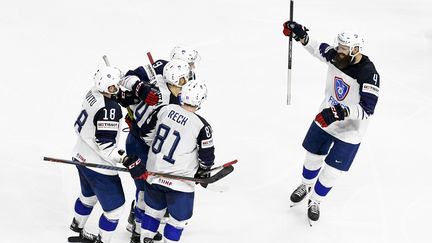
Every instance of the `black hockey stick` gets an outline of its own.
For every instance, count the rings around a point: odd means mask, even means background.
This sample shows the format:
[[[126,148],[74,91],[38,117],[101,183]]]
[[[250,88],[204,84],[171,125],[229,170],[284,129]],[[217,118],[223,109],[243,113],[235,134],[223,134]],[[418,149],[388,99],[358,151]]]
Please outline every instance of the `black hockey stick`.
[[[293,35],[292,32],[290,36],[289,36],[288,55],[288,67],[287,86],[287,105],[290,105],[291,103],[291,78],[292,60],[292,43]],[[293,15],[294,1],[292,0],[290,0],[290,21],[293,21]]]
[[[84,162],[69,160],[60,159],[56,158],[48,157],[43,157],[44,162],[45,161],[61,163],[76,165],[79,165],[89,167],[105,169],[119,171],[128,172],[128,170],[126,168],[113,166],[97,164]]]
[[[215,182],[223,178],[229,174],[235,169],[232,165],[227,165],[229,166],[224,167],[219,171],[215,174],[207,178],[196,178],[180,176],[173,175],[161,173],[147,171],[146,174],[149,176],[160,176],[165,178],[172,179],[190,181],[203,184],[210,184]]]
[[[237,160],[232,161],[216,167],[209,171],[213,171],[222,168],[222,169],[215,174],[207,178],[198,178],[179,176],[169,174],[146,171],[146,176],[158,176],[171,179],[190,181],[200,183],[208,184],[213,183],[221,179],[231,173],[234,169],[233,164],[237,163]],[[128,172],[127,168],[105,165],[91,163],[68,160],[60,159],[49,157],[43,157],[44,162],[45,161],[69,164],[76,165],[112,170],[119,171]]]

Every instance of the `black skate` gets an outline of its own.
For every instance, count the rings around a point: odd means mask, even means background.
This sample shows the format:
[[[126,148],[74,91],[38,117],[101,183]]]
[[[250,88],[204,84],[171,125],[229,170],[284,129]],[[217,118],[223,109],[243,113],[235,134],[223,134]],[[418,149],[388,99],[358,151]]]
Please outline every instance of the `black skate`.
[[[154,243],[154,239],[146,237],[146,238],[143,239],[143,243]]]
[[[80,228],[78,227],[78,223],[74,217],[73,221],[70,226],[70,229],[75,232],[80,234],[78,236],[74,236],[68,237],[68,242],[73,242],[90,243],[94,243],[101,242],[99,237],[86,231],[82,228]],[[99,242],[98,240],[99,238]]]
[[[308,203],[308,218],[310,226],[312,226],[312,223],[318,221],[320,215],[320,211],[319,206],[320,206],[320,202],[313,200],[309,200]]]
[[[134,231],[133,230],[132,235],[130,241],[130,243],[140,243],[140,234]]]
[[[135,230],[132,234],[131,238],[130,243],[140,243],[140,234],[135,232]],[[162,242],[163,237],[162,234],[158,231],[157,233],[156,231],[156,235],[153,238],[151,242],[156,242],[154,243],[161,242]]]
[[[74,236],[68,237],[68,242],[72,242],[89,243],[101,243],[100,236],[97,236],[88,232],[83,229],[82,229],[78,236]]]
[[[292,204],[290,207],[296,206],[295,205],[300,202],[305,198],[307,194],[311,192],[311,186],[305,184],[301,184],[296,188],[292,194],[291,193],[290,199],[292,203]]]
[[[126,230],[132,233],[133,233],[136,227],[135,218],[135,201],[133,200],[131,204],[131,207],[130,212],[128,218],[128,224]]]

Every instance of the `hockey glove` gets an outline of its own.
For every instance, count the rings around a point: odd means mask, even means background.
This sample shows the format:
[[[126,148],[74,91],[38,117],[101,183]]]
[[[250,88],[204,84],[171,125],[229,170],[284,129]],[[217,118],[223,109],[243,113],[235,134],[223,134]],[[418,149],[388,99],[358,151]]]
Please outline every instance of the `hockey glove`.
[[[124,91],[120,89],[116,96],[116,101],[122,106],[126,108],[128,106],[137,104],[141,101],[140,100],[136,95],[135,97],[134,92],[126,90],[127,91]]]
[[[159,99],[159,94],[160,94],[159,90],[155,85],[146,83],[139,81],[141,82],[137,82],[133,85],[132,89],[135,93],[135,95],[145,102],[147,104],[151,106],[155,105],[158,103]]]
[[[200,165],[194,177],[195,178],[201,178],[199,179],[209,178],[210,176],[210,172],[211,167],[207,167],[201,164]],[[206,183],[200,183],[202,187],[206,188],[209,185]]]
[[[145,180],[146,178],[146,169],[144,163],[140,163],[142,162],[140,158],[139,157],[135,155],[130,155],[132,156],[128,156],[124,159],[122,164],[127,168],[131,175],[133,179],[140,179]]]
[[[293,21],[288,21],[284,23],[283,26],[284,27],[283,32],[285,36],[289,36],[293,33],[294,34],[293,37],[296,41],[300,41],[301,39],[305,39],[304,44],[305,45],[306,45],[308,40],[308,36],[307,31],[310,31],[307,28]]]
[[[320,113],[316,115],[315,120],[316,121],[320,124],[320,126],[324,128],[329,126],[331,124],[336,121],[344,120],[347,115],[348,117],[349,112],[347,108],[343,108],[340,104],[338,104],[334,106],[331,106],[328,108],[323,109]]]

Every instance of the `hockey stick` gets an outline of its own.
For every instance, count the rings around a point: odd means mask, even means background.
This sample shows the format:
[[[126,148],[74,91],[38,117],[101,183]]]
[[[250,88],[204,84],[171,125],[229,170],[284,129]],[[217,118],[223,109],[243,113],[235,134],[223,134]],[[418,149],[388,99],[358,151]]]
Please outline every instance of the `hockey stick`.
[[[235,164],[239,161],[237,160],[233,160],[233,161],[225,163],[225,164],[211,168],[210,170],[204,173],[205,174],[211,173],[211,172],[222,168],[227,167],[231,165]]]
[[[290,36],[289,36],[288,55],[288,67],[287,86],[287,105],[291,105],[291,78],[292,60],[292,32]],[[293,21],[293,15],[294,1],[292,0],[290,0],[290,21]]]
[[[110,67],[110,64],[108,59],[106,55],[102,55],[104,56],[102,57],[104,61],[106,66],[109,67]]]
[[[84,162],[69,160],[60,159],[56,158],[48,157],[43,157],[43,159],[44,161],[62,163],[75,165],[79,165],[89,167],[104,169],[119,171],[128,172],[128,171],[126,168],[113,166],[97,164]]]
[[[147,56],[149,60],[152,65],[154,64],[154,60],[150,52],[147,52]]]
[[[196,178],[180,176],[173,175],[169,174],[154,172],[147,171],[145,176],[158,176],[171,179],[190,181],[199,183],[208,184],[213,183],[221,179],[231,173],[235,168],[231,165],[236,164],[237,160],[235,160],[214,168],[216,169],[223,168],[215,174],[207,178]],[[68,160],[60,159],[49,157],[43,157],[43,161],[62,163],[75,165],[79,165],[89,167],[105,169],[119,171],[128,172],[127,168],[113,166],[96,164],[92,163],[83,162]]]

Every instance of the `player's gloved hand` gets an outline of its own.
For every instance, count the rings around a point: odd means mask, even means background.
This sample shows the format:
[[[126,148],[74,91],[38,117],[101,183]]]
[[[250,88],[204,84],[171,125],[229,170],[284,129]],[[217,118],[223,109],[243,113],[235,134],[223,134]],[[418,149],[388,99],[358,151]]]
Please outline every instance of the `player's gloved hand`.
[[[128,170],[133,178],[136,179],[140,179],[145,180],[147,176],[146,175],[146,169],[144,163],[142,163],[140,158],[138,156],[134,155],[130,155],[125,157],[122,163]]]
[[[119,91],[116,96],[116,102],[120,104],[121,106],[126,107],[137,104],[141,101],[140,100],[137,96],[135,96],[134,92],[126,90],[126,91],[119,89]]]
[[[338,104],[334,106],[331,106],[328,108],[323,109],[320,113],[316,115],[315,120],[316,121],[320,124],[320,126],[324,128],[329,126],[331,124],[336,121],[344,120],[347,115],[348,117],[349,112],[347,108],[343,108],[340,104]]]
[[[308,39],[308,36],[307,31],[310,31],[307,28],[293,21],[288,21],[284,23],[283,26],[284,27],[283,32],[285,36],[289,36],[293,33],[294,34],[293,37],[296,41],[300,41],[302,39]]]
[[[202,178],[200,179],[209,178],[210,176],[210,172],[211,167],[205,166],[201,164],[200,165],[194,177],[195,178]],[[202,187],[206,188],[209,185],[206,183],[200,183]]]
[[[132,89],[135,93],[135,95],[145,102],[147,104],[151,106],[157,104],[159,100],[159,96],[160,92],[158,88],[155,85],[147,83],[140,81],[141,82],[137,82],[133,85]]]

